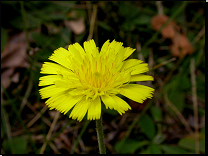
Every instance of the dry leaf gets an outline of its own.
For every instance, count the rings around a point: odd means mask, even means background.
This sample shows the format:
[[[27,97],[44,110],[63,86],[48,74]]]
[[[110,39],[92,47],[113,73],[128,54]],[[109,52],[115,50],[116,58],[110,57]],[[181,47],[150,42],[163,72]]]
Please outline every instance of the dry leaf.
[[[175,35],[174,26],[170,24],[169,26],[169,24],[164,28],[163,29],[161,32],[161,35],[166,38],[173,38]]]
[[[20,34],[13,36],[9,41],[3,51],[1,57],[1,69],[4,68],[15,68],[20,67],[27,68],[29,64],[28,63],[25,59],[27,55],[26,53],[27,51],[27,45],[26,38],[24,33],[20,33]]]
[[[170,45],[170,49],[172,56],[176,57],[180,57],[181,56],[178,43],[175,43]]]
[[[10,86],[11,82],[11,75],[13,74],[14,70],[15,69],[11,68],[7,70],[6,70],[1,73],[1,82],[2,86],[6,89]],[[2,89],[1,92],[2,94]]]
[[[162,29],[161,34],[164,38],[168,38],[172,40],[172,45],[171,43],[170,48],[171,54],[175,57],[179,57],[184,56],[188,54],[192,54],[194,50],[194,49],[191,44],[187,38],[187,37],[185,34],[181,34],[179,28],[179,27],[175,22],[171,21]],[[157,15],[153,17],[151,23],[154,30],[159,30],[164,23],[169,19],[169,17],[165,15]]]
[[[65,26],[70,29],[76,34],[78,35],[84,32],[85,31],[85,27],[84,18],[82,17],[77,20],[69,21],[64,21]]]
[[[153,17],[151,21],[151,23],[153,27],[154,30],[159,30],[162,25],[168,20],[168,16],[164,15],[157,15]]]
[[[10,38],[1,55],[1,69],[5,69],[4,70],[1,74],[1,82],[4,88],[7,89],[10,85],[12,81],[16,83],[19,81],[19,73],[16,73],[14,74],[15,69],[18,67],[22,67],[27,68],[29,64],[25,61],[26,55],[27,57],[26,51],[27,53],[27,45],[26,38],[24,33],[20,33]],[[1,93],[2,95],[2,90]]]
[[[172,21],[170,21],[163,29],[161,32],[161,35],[166,38],[173,38],[175,35],[175,28],[173,28],[177,25]],[[151,25],[152,24],[154,30],[156,30],[156,31],[160,29],[163,24],[169,19],[169,17],[165,15],[158,15],[153,17],[151,23],[152,21]]]
[[[171,46],[170,44],[170,48],[171,54],[175,57],[179,57],[184,56],[188,54],[192,54],[194,50],[194,49],[188,40],[185,34],[178,34],[175,36],[176,37],[172,39],[172,43],[173,42]]]
[[[187,38],[188,37],[184,34],[180,34],[182,35],[179,35],[179,39],[178,43],[179,41],[179,45],[182,49],[182,52],[184,55],[188,54],[192,54],[194,50],[194,49],[191,44]]]
[[[19,82],[19,78],[20,74],[21,73],[17,72],[12,76],[11,81],[17,83]]]

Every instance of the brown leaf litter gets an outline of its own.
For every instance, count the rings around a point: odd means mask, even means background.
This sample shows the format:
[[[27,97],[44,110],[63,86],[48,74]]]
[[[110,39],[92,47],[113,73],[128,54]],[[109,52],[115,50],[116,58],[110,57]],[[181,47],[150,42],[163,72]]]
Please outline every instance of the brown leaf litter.
[[[4,88],[6,89],[10,86],[11,82],[15,82],[15,83],[19,82],[19,73],[14,73],[15,69],[18,68],[27,68],[29,65],[27,61],[26,62],[27,52],[27,46],[26,37],[24,33],[22,33],[24,32],[20,33],[11,37],[8,42],[3,51],[1,55],[1,71],[2,69],[1,78],[1,82]],[[2,95],[2,90],[1,93]]]
[[[171,21],[162,29],[161,34],[164,38],[166,38],[171,39],[172,43],[170,46],[170,50],[172,55],[175,57],[180,57],[184,56],[188,54],[192,54],[194,50],[194,49],[191,44],[186,35],[187,34],[181,33],[180,32],[180,26],[179,26],[173,21]],[[168,16],[164,15],[157,15],[153,17],[151,23],[154,30],[159,30],[162,26],[169,18]]]

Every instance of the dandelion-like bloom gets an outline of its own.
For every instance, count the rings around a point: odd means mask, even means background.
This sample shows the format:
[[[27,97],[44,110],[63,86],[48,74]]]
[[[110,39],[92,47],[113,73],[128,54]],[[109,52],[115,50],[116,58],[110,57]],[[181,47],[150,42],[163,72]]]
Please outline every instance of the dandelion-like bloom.
[[[146,98],[151,98],[154,91],[154,89],[140,84],[130,84],[130,82],[139,81],[153,81],[153,76],[140,74],[149,71],[148,64],[136,59],[131,59],[125,60],[136,50],[129,47],[123,47],[121,42],[117,42],[114,40],[110,43],[108,39],[103,45],[100,52],[96,46],[94,40],[84,42],[84,49],[77,43],[68,46],[68,50],[61,47],[54,51],[54,53],[48,58],[56,63],[48,62],[44,62],[40,73],[45,74],[51,74],[40,78],[39,86],[47,86],[39,90],[42,99],[49,98],[46,103],[50,109],[55,109],[65,114],[71,109],[72,109],[69,117],[81,121],[86,114],[88,120],[96,120],[101,118],[101,100],[108,110],[108,108],[118,111],[118,113],[122,115],[126,111],[131,108],[124,100],[115,95],[120,94],[137,102],[142,103]]]

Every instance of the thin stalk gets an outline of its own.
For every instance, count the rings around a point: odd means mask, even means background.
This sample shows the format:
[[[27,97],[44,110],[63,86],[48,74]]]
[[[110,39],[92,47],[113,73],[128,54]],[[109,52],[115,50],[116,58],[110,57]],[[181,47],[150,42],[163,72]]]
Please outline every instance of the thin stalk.
[[[28,86],[26,92],[22,101],[21,106],[20,104],[19,114],[21,114],[23,109],[27,103],[27,101],[31,93],[33,87],[33,83],[31,79],[29,79]]]
[[[87,39],[87,41],[91,39],[92,39],[94,30],[95,23],[96,19],[97,11],[97,5],[95,5],[97,4],[93,5],[93,10],[90,22],[90,26],[89,35]]]
[[[46,140],[42,146],[39,154],[43,154],[46,148],[48,142],[52,134],[54,128],[58,120],[60,113],[61,112],[56,112],[55,116],[50,128],[46,137]]]
[[[189,134],[193,136],[194,134],[188,123],[184,117],[177,108],[177,107],[170,102],[166,93],[164,94],[164,98],[166,102],[177,115],[178,117],[181,121],[189,133]]]
[[[86,129],[90,122],[91,121],[87,120],[84,125],[81,131],[74,144],[70,153],[70,154],[74,154],[76,148],[78,144],[78,143],[80,140],[83,134],[86,130]]]
[[[190,64],[191,81],[192,85],[192,95],[193,105],[194,117],[195,133],[195,149],[196,154],[199,154],[199,132],[198,117],[198,111],[197,96],[197,89],[196,82],[195,67],[195,62],[194,58],[192,58]]]
[[[99,147],[99,153],[102,154],[106,154],[106,150],[104,140],[103,127],[102,122],[102,118],[98,119],[100,120],[96,120],[96,126],[97,136]]]

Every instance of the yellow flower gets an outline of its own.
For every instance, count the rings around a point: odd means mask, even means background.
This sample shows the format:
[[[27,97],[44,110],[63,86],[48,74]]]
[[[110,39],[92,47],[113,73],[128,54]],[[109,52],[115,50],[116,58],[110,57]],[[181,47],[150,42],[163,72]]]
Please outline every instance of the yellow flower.
[[[40,73],[45,74],[51,74],[40,78],[39,86],[48,86],[39,90],[42,99],[49,98],[46,103],[50,109],[55,109],[65,114],[71,109],[73,108],[69,117],[81,121],[87,112],[87,120],[93,120],[100,119],[101,115],[101,101],[103,102],[106,108],[114,109],[121,115],[131,108],[127,103],[116,95],[120,94],[129,98],[137,102],[142,103],[146,98],[151,98],[154,91],[154,89],[143,85],[135,84],[129,84],[130,82],[137,81],[153,81],[153,76],[140,74],[148,71],[148,64],[136,59],[131,59],[125,60],[136,50],[129,47],[124,48],[121,42],[117,42],[114,40],[110,43],[108,39],[103,45],[100,52],[96,46],[94,40],[84,42],[84,49],[77,43],[68,46],[68,50],[61,47],[54,51],[54,53],[48,58],[56,63],[48,62],[44,62]]]

